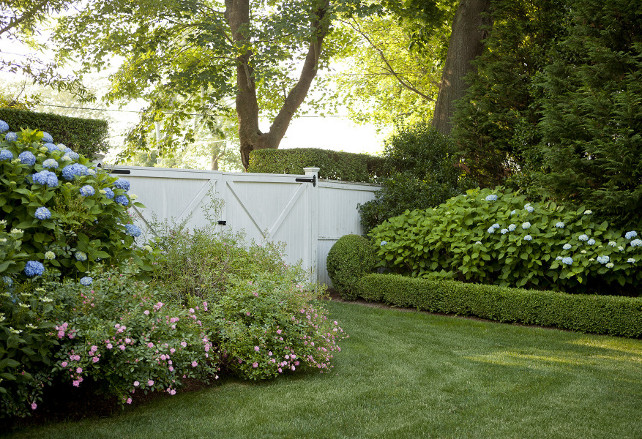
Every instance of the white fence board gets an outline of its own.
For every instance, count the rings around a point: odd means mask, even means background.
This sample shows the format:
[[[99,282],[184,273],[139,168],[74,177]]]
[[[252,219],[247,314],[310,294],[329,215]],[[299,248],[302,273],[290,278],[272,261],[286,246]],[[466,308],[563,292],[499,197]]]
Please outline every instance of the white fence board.
[[[291,264],[302,263],[303,267],[310,271],[312,279],[331,285],[326,269],[326,256],[333,244],[344,234],[362,234],[357,206],[374,198],[374,193],[379,189],[376,185],[327,181],[315,183],[295,181],[305,175],[259,174],[135,167],[117,167],[115,173],[131,182],[130,193],[135,194],[146,207],[137,210],[136,223],[149,233],[152,219],[182,221],[188,219],[186,224],[189,229],[206,226],[208,222],[202,210],[209,202],[208,192],[213,191],[216,197],[222,199],[224,203],[220,217],[226,223],[215,227],[245,232],[247,239],[259,242],[269,241],[285,243],[285,262]],[[316,173],[308,171],[307,180]]]

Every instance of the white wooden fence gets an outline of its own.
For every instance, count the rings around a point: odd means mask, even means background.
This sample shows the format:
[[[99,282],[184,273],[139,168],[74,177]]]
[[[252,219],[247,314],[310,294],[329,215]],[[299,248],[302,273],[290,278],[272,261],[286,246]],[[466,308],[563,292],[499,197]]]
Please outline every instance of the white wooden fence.
[[[362,233],[357,206],[373,199],[378,186],[370,184],[333,181],[318,181],[318,168],[305,168],[305,175],[234,173],[211,171],[134,167],[117,167],[111,172],[131,181],[131,191],[146,208],[136,209],[135,222],[145,230],[151,233],[151,219],[183,221],[187,219],[187,227],[191,229],[209,225],[202,208],[210,202],[209,192],[224,202],[218,223],[215,227],[245,232],[247,239],[262,242],[267,240],[285,243],[285,260],[289,265],[301,261],[304,268],[310,271],[312,280],[331,285],[326,268],[326,257],[333,244],[343,235]]]

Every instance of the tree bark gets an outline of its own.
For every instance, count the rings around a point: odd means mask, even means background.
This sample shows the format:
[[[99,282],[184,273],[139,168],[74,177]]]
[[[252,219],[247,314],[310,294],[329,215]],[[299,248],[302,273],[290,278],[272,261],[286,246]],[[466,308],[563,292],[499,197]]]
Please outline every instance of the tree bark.
[[[464,80],[465,75],[475,68],[471,62],[482,53],[483,45],[483,39],[486,33],[481,29],[486,22],[483,16],[490,6],[490,0],[460,0],[455,15],[445,63],[443,71],[433,117],[432,126],[443,134],[449,134],[452,128],[451,121],[455,106],[455,102],[463,97],[468,86]]]
[[[248,49],[241,55],[237,57],[237,88],[236,105],[239,127],[240,151],[243,166],[247,169],[249,165],[249,155],[252,150],[278,147],[295,113],[304,100],[317,71],[318,63],[322,49],[323,41],[329,30],[329,22],[325,17],[330,0],[325,0],[321,6],[310,20],[311,41],[301,73],[297,82],[287,95],[284,103],[267,133],[261,132],[259,128],[259,114],[253,69],[250,62],[253,53]],[[250,22],[250,11],[249,0],[226,0],[226,10],[225,15],[231,30],[234,43],[239,47],[249,46],[250,36],[248,31]]]

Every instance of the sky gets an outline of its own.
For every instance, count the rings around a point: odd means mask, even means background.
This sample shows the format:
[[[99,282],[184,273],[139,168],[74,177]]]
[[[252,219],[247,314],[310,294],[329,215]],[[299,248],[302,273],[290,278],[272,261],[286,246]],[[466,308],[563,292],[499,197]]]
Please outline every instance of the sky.
[[[380,132],[372,125],[357,125],[344,116],[321,116],[307,115],[294,119],[291,123],[280,145],[283,149],[302,147],[308,147],[356,153],[366,153],[376,155],[383,151],[383,145],[387,132]],[[137,121],[137,115],[131,111],[139,109],[141,104],[132,103],[122,108],[120,113],[118,106],[107,107],[99,101],[89,105],[94,108],[109,108],[111,143],[116,147],[123,134]],[[31,52],[29,48],[14,42],[0,39],[0,55],[4,57],[14,57],[18,59]],[[0,72],[0,81],[7,82],[13,82],[22,80],[16,75]],[[261,128],[267,130],[270,122],[263,121]]]

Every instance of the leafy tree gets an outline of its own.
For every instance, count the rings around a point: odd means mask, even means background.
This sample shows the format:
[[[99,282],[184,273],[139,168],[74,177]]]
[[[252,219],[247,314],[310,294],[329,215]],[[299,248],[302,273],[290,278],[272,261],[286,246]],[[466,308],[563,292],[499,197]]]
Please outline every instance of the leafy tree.
[[[21,74],[42,85],[49,85],[60,90],[67,90],[81,97],[88,97],[87,91],[75,77],[61,73],[57,64],[43,61],[37,56],[33,55],[26,56],[17,61],[7,53],[4,43],[11,41],[16,41],[33,47],[38,46],[36,38],[38,34],[38,26],[53,15],[63,12],[73,5],[79,2],[78,0],[0,0],[0,71]]]
[[[355,121],[361,123],[367,122],[387,126],[402,122],[411,123],[431,119],[450,33],[450,22],[455,9],[453,0],[438,2],[393,1],[383,2],[385,8],[378,14],[341,20],[341,24],[353,38],[343,55],[352,68],[334,75],[341,98],[349,104],[349,116]]]
[[[84,71],[105,67],[115,56],[124,61],[112,79],[111,90],[107,97],[111,101],[143,98],[150,103],[143,118],[149,121],[163,121],[167,130],[195,114],[215,117],[221,114],[230,114],[233,100],[238,120],[240,148],[243,165],[247,167],[250,150],[278,147],[292,118],[303,102],[319,69],[327,66],[330,58],[341,46],[343,40],[338,32],[330,39],[333,21],[337,14],[357,11],[359,2],[320,0],[290,0],[282,2],[239,0],[114,0],[89,0],[79,13],[64,17],[59,23],[54,37],[62,59],[81,56]],[[273,120],[269,130],[263,131],[259,126],[259,109]],[[302,65],[300,72],[295,71],[298,65]]]

